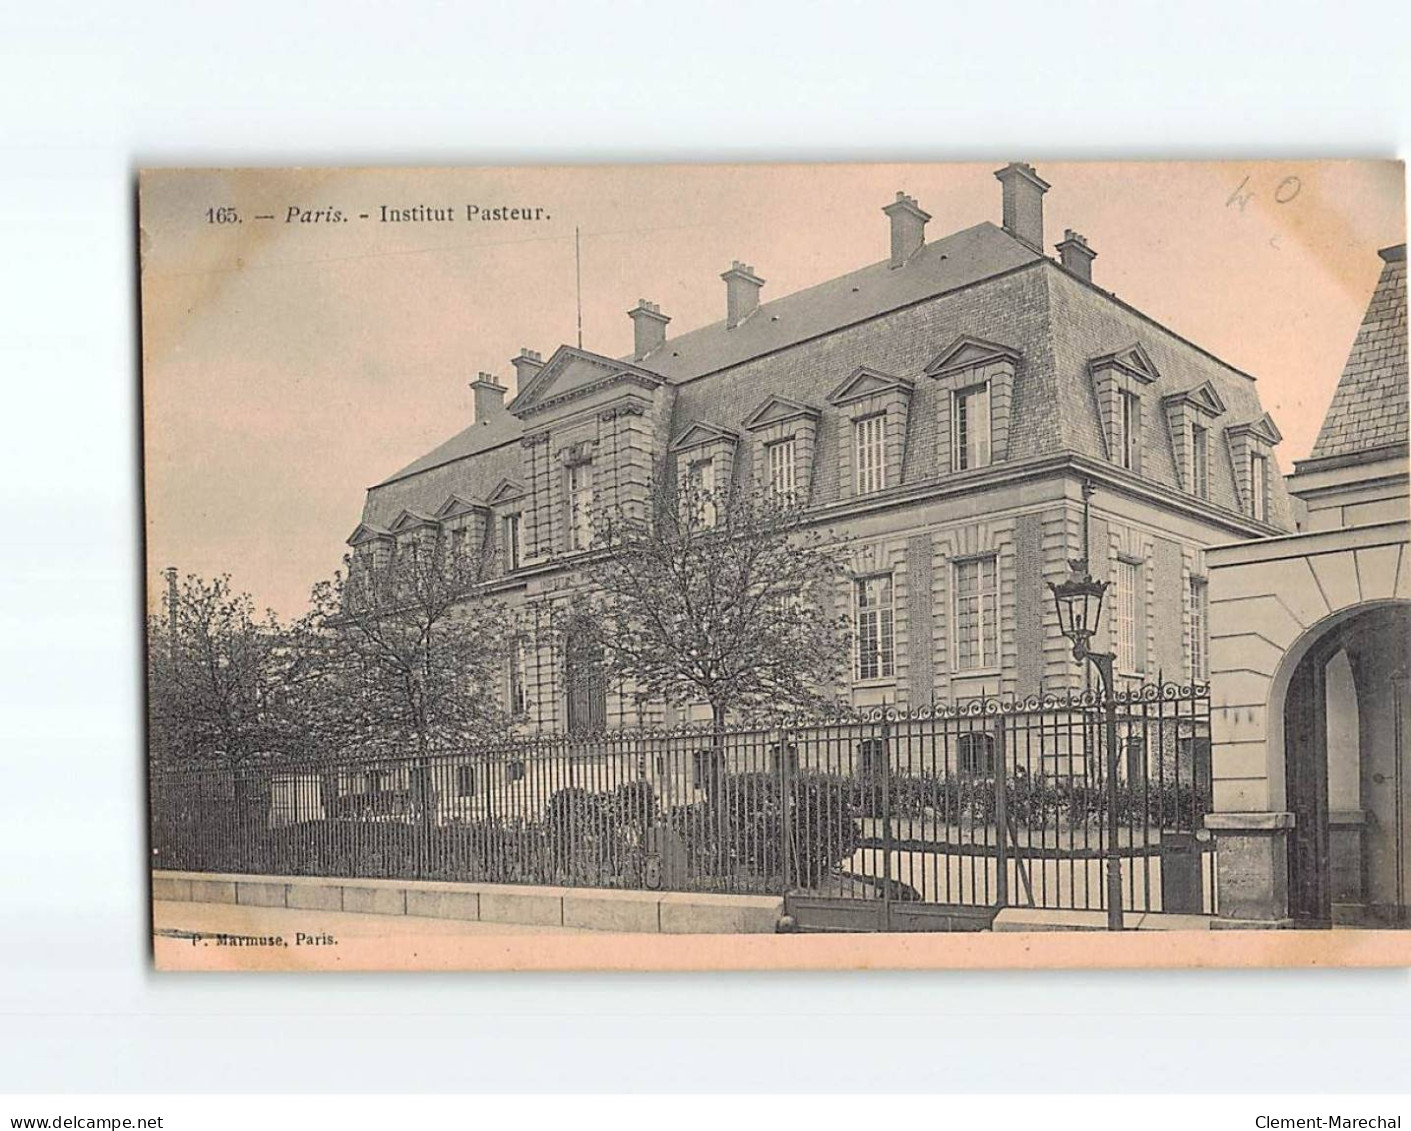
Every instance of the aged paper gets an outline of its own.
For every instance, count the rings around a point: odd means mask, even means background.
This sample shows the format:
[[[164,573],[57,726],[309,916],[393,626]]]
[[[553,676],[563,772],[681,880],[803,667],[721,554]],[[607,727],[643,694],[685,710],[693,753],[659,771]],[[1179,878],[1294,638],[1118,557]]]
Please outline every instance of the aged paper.
[[[1411,882],[1407,353],[1403,166],[1388,161],[404,169],[146,170],[139,179],[154,947],[160,969],[668,969],[1406,963]]]

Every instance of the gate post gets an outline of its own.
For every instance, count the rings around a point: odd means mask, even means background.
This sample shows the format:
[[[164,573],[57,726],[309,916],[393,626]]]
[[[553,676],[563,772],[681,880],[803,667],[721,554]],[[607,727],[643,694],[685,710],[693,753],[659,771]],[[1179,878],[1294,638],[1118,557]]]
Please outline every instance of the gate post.
[[[1008,889],[1008,862],[1007,839],[1008,822],[1007,801],[1007,781],[1008,775],[1005,718],[999,715],[994,738],[995,760],[994,771],[995,785],[996,879],[995,902],[1001,909],[1009,906]]]

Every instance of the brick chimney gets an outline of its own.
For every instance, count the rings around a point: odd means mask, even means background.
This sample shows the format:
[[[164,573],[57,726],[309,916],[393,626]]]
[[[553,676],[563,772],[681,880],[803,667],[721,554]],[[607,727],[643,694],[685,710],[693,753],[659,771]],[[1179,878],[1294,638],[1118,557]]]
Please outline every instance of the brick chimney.
[[[640,298],[638,305],[627,313],[634,323],[634,360],[640,360],[664,344],[666,337],[666,327],[671,319],[660,312],[659,305]]]
[[[1012,162],[994,174],[1003,186],[1003,228],[1040,254],[1043,250],[1043,195],[1051,186],[1042,180],[1029,164]]]
[[[522,348],[519,355],[511,360],[511,364],[514,368],[516,373],[516,393],[523,391],[534,376],[544,365],[540,353],[526,348]]]
[[[1060,260],[1064,269],[1087,282],[1092,282],[1092,262],[1098,254],[1090,248],[1085,237],[1072,229],[1065,229],[1065,239],[1055,246],[1060,255]]]
[[[470,384],[474,399],[473,405],[474,423],[478,425],[487,424],[492,417],[503,413],[506,388],[500,384],[494,375],[483,371],[478,373],[476,380]]]
[[[932,217],[919,207],[915,199],[898,190],[895,201],[882,209],[891,221],[891,268],[900,268],[925,244],[924,226]]]
[[[727,286],[727,328],[733,328],[739,325],[758,308],[760,291],[766,281],[755,275],[753,267],[733,260],[731,268],[721,275]]]

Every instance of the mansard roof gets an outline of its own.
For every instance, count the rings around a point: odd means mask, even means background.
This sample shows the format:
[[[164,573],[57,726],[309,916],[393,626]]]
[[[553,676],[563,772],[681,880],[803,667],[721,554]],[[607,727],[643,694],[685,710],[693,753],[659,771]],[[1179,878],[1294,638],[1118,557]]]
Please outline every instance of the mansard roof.
[[[653,352],[647,365],[674,383],[699,377],[978,282],[995,275],[1041,261],[1043,257],[995,224],[984,222],[924,244],[901,269],[893,269],[889,258],[841,276],[761,304],[751,318],[732,328],[723,320],[667,340],[665,346]]]
[[[565,345],[521,388],[507,411],[465,431],[370,492],[363,520],[381,528],[404,507],[429,511],[453,493],[489,500],[505,478],[525,475],[520,439],[562,404],[568,412],[616,383],[654,399],[670,416],[659,423],[678,444],[697,422],[742,435],[771,421],[813,415],[889,388],[907,389],[919,425],[935,417],[936,383],[925,379],[990,360],[1023,358],[1004,410],[1009,413],[1008,461],[1066,452],[1104,459],[1102,428],[1088,376],[1095,367],[1114,366],[1140,382],[1153,410],[1162,399],[1185,397],[1221,422],[1258,422],[1264,414],[1253,379],[1091,283],[1076,277],[989,223],[929,242],[900,269],[887,260],[763,305],[752,318],[730,330],[722,322],[672,338],[643,362],[611,358]],[[1180,491],[1182,485],[1170,444],[1151,443],[1142,461],[1142,476]],[[936,444],[907,443],[901,481],[916,482],[947,472],[937,466]],[[1236,490],[1226,463],[1212,462],[1209,503],[1238,514]],[[822,502],[836,489],[832,470],[820,470],[812,495]],[[1280,485],[1275,485],[1270,513],[1282,523],[1288,518]]]
[[[1380,251],[1384,264],[1310,457],[1314,459],[1351,454],[1408,442],[1408,335],[1405,243]]]

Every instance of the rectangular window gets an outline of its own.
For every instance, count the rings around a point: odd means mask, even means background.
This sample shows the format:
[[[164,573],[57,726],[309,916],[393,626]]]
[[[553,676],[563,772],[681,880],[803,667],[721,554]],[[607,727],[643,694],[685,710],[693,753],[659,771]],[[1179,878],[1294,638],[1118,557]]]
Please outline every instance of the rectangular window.
[[[475,774],[474,767],[464,765],[456,767],[456,792],[458,798],[465,798],[473,796],[475,788]]]
[[[1138,446],[1140,442],[1140,399],[1134,394],[1123,392],[1119,394],[1119,419],[1117,452],[1119,465],[1127,469],[1136,470],[1138,466]]]
[[[955,658],[957,670],[961,672],[993,670],[998,667],[997,573],[996,557],[992,555],[956,562],[954,568]]]
[[[590,463],[579,463],[570,467],[567,474],[569,545],[570,550],[584,550],[590,546],[592,535],[592,515],[593,499],[592,468]]]
[[[1198,497],[1204,499],[1209,497],[1208,432],[1206,428],[1198,425],[1192,425],[1192,491]]]
[[[766,446],[769,490],[771,497],[778,501],[788,503],[794,500],[796,488],[795,455],[795,439],[789,438]]]
[[[1116,650],[1116,666],[1119,673],[1135,675],[1138,671],[1137,645],[1138,635],[1138,594],[1141,577],[1141,567],[1137,563],[1119,560],[1116,567],[1115,590],[1113,595],[1114,627]]]
[[[523,637],[517,637],[514,641],[508,667],[507,696],[507,707],[512,717],[521,717],[527,714],[528,706],[527,701],[525,651]]]
[[[1191,670],[1193,680],[1208,680],[1208,593],[1206,580],[1191,578],[1190,586]]]
[[[1260,521],[1267,521],[1267,458],[1259,454],[1251,454],[1249,464],[1251,512],[1252,517]]]
[[[856,604],[855,627],[856,679],[861,680],[891,678],[894,673],[894,636],[892,580],[889,574],[856,580],[855,585]]]
[[[982,384],[955,392],[953,399],[953,470],[964,470],[988,466],[991,461],[991,421],[989,384]]]
[[[969,732],[959,736],[957,747],[957,768],[962,775],[986,775],[993,774],[995,770],[994,741],[993,736],[984,732]]]
[[[518,569],[521,563],[521,520],[519,514],[511,514],[503,517],[501,525],[503,565],[506,572],[512,572]]]
[[[506,763],[506,780],[511,783],[517,783],[523,781],[526,776],[526,763],[522,760],[511,760]]]
[[[856,477],[858,495],[882,490],[886,485],[885,468],[885,415],[881,414],[855,421]]]
[[[705,459],[692,462],[687,466],[686,483],[694,513],[687,517],[690,524],[713,528],[716,522],[716,480],[713,459]]]
[[[886,745],[883,739],[874,737],[860,740],[857,747],[857,768],[859,775],[865,778],[881,777],[887,768],[887,754]]]

